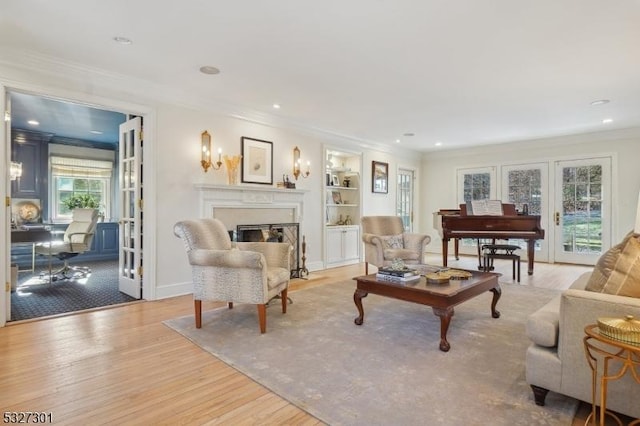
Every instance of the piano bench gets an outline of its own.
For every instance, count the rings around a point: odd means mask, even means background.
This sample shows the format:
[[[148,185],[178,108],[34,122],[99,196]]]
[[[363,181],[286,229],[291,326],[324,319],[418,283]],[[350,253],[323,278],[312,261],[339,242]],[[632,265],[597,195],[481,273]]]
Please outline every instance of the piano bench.
[[[483,270],[487,272],[493,269],[493,259],[508,259],[512,260],[512,271],[513,279],[516,279],[516,267],[517,269],[517,282],[520,283],[520,256],[514,252],[521,248],[515,245],[499,244],[486,244],[481,246],[483,254]]]

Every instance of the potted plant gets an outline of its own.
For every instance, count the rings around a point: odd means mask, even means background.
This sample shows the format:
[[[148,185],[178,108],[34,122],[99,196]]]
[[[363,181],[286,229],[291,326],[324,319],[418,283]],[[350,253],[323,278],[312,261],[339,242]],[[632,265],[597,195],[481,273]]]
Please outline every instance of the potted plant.
[[[102,207],[96,198],[90,194],[77,194],[63,200],[62,203],[69,211],[71,211],[76,208],[92,208],[99,209],[98,216],[100,221],[104,220],[104,212],[102,211]]]

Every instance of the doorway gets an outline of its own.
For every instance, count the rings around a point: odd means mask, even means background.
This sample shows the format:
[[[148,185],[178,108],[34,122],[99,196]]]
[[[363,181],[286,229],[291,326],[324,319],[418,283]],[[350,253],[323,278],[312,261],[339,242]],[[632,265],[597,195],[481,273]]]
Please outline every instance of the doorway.
[[[96,200],[102,218],[96,229],[91,250],[73,259],[74,264],[84,264],[92,269],[91,277],[74,281],[40,282],[40,273],[48,275],[47,259],[36,259],[30,263],[35,270],[19,272],[15,291],[11,292],[11,306],[15,308],[7,318],[12,321],[99,307],[136,300],[118,292],[118,265],[119,173],[121,166],[118,160],[119,124],[128,117],[123,113],[18,91],[7,90],[7,110],[11,115],[11,131],[7,141],[11,146],[11,161],[19,157],[20,146],[30,139],[38,139],[40,164],[29,164],[29,155],[22,156],[24,179],[19,178],[11,184],[12,205],[27,202],[37,206],[40,216],[27,224],[13,208],[11,217],[15,229],[19,226],[45,227],[51,230],[64,230],[68,223],[69,212],[64,207],[65,197],[78,193],[89,194]],[[24,247],[10,244],[11,262],[24,263]],[[94,163],[111,161],[114,171],[107,176],[104,168],[98,171],[91,167]],[[56,174],[50,165],[51,156],[68,160],[59,162]],[[27,182],[34,184],[34,191],[29,192]],[[26,250],[33,250],[29,243]]]
[[[570,161],[556,161],[554,228],[555,226],[555,260],[559,262],[594,265],[605,250],[611,246],[611,205],[612,195],[611,172],[611,158],[605,157]]]
[[[414,188],[415,176],[415,171],[410,169],[400,168],[398,170],[396,212],[397,216],[401,217],[404,225],[405,232],[413,232],[414,226],[414,208],[415,192]]]

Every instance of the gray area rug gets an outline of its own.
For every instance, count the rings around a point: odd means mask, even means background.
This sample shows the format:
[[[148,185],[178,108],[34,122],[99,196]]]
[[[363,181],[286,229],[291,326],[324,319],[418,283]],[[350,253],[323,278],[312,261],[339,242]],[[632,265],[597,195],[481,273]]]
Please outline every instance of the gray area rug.
[[[545,407],[535,406],[530,388],[525,381],[525,352],[529,342],[525,334],[525,321],[528,315],[556,295],[555,291],[502,283],[503,294],[496,308],[502,313],[499,319],[490,318],[491,292],[456,306],[447,337],[452,349],[447,354],[439,350],[439,320],[428,307],[369,294],[363,301],[365,314],[363,326],[353,324],[358,312],[353,301],[355,281],[344,281],[290,293],[293,302],[283,316],[278,303],[272,303],[267,312],[267,333],[260,336],[256,308],[252,305],[237,305],[230,311],[226,307],[204,312],[202,330],[195,329],[193,315],[170,320],[166,324],[204,349],[302,409],[331,425],[570,425],[578,405],[577,400],[550,393]]]

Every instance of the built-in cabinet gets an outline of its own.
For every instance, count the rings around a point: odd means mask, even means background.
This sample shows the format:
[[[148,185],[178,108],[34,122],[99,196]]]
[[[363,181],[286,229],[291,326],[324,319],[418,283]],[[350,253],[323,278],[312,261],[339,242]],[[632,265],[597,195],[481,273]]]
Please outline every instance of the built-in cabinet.
[[[362,244],[360,236],[361,201],[361,180],[360,175],[362,154],[342,151],[337,149],[325,148],[325,178],[323,195],[325,248],[325,261],[326,267],[336,267],[360,262]]]
[[[326,244],[327,248],[326,252],[327,256],[326,261],[327,265],[332,267],[356,263],[360,262],[360,231],[359,226],[350,225],[352,226],[331,226],[326,229]]]
[[[28,130],[12,130],[11,157],[11,161],[21,163],[22,165],[22,175],[11,183],[11,196],[15,199],[28,199],[41,201],[41,205],[44,207],[44,201],[47,197],[48,180],[47,173],[48,149],[48,144],[51,139],[51,134],[27,131]]]

